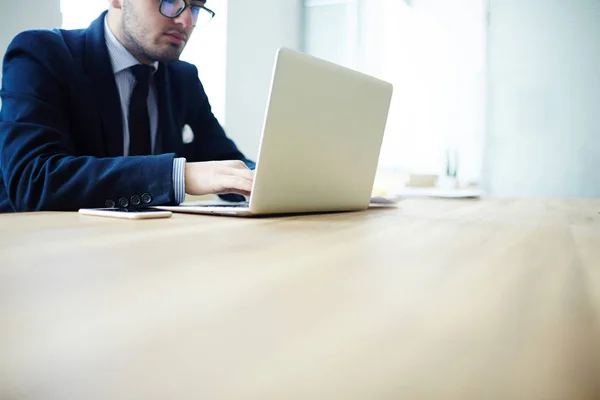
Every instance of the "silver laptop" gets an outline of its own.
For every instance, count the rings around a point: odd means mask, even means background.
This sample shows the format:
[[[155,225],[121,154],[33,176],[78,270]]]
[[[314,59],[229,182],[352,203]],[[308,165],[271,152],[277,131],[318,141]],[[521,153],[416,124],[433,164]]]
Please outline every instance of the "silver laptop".
[[[276,56],[252,191],[247,203],[206,202],[184,203],[178,206],[162,206],[158,208],[175,212],[204,213],[243,216],[300,213],[351,211],[367,209],[369,205],[393,89],[389,83],[321,59],[281,47]]]

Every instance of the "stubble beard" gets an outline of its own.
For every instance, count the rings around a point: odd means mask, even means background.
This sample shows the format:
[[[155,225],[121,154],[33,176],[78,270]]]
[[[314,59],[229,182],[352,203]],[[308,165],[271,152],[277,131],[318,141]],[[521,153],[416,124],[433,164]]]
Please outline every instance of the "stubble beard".
[[[170,43],[166,46],[160,42],[162,35],[153,40],[153,48],[144,44],[142,41],[143,38],[151,38],[150,34],[143,29],[140,19],[136,13],[128,7],[124,7],[123,11],[122,26],[123,34],[128,48],[133,55],[137,58],[144,61],[151,62],[157,61],[162,62],[178,61],[185,45],[181,48],[174,44]]]

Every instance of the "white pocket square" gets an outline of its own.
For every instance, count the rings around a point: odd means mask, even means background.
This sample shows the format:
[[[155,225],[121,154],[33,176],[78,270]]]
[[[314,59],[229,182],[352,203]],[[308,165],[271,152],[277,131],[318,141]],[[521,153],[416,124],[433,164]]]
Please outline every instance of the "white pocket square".
[[[191,143],[194,139],[194,135],[193,131],[190,126],[187,124],[183,126],[182,133],[182,140],[184,144],[188,144]]]

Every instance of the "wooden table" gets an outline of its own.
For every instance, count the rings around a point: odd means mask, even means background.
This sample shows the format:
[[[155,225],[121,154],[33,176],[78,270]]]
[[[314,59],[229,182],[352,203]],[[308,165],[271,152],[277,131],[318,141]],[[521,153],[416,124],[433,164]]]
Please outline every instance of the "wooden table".
[[[354,213],[257,219],[180,215],[164,220],[132,221],[80,216],[76,212],[0,215],[0,399],[541,399],[600,399],[600,200],[404,200],[398,209],[377,209]]]

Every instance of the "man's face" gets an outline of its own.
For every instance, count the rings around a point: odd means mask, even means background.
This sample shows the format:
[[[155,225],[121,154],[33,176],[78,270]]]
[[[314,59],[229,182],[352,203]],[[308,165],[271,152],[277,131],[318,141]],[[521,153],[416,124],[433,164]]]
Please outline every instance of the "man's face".
[[[162,15],[159,11],[160,0],[122,0],[122,32],[128,48],[141,62],[166,61],[177,61],[193,31],[193,21],[189,7],[181,14],[175,18],[168,18]],[[204,5],[205,1],[190,1],[194,5]]]

